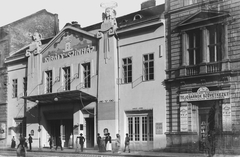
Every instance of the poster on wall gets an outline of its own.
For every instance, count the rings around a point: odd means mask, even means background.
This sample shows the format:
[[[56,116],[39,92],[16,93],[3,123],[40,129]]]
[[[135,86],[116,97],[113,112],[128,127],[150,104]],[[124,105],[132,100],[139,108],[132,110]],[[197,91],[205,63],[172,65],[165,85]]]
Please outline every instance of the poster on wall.
[[[0,123],[0,139],[2,139],[6,138],[6,123]]]
[[[155,126],[156,130],[156,134],[163,134],[163,128],[162,123],[156,123],[156,128]]]
[[[180,108],[180,120],[181,128],[181,132],[187,132],[188,130],[188,107],[187,106],[183,106],[181,107]]]
[[[232,127],[231,114],[231,104],[223,104],[222,107],[222,115],[223,127],[223,131],[232,131]]]

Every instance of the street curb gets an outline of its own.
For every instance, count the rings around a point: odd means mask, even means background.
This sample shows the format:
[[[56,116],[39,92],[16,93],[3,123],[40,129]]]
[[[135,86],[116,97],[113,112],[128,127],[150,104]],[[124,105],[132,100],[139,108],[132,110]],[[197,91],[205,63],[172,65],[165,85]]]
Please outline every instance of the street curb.
[[[34,149],[36,150],[28,151],[29,152],[37,152],[54,153],[58,153],[71,154],[75,154],[92,155],[96,155],[101,157],[114,155],[115,156],[124,156],[141,157],[178,157],[180,156],[185,157],[189,156],[190,157],[203,157],[203,154],[182,153],[178,153],[160,152],[154,152],[155,154],[147,154],[147,152],[144,152],[144,154],[134,154],[134,152],[129,154],[130,153],[120,153],[120,154],[108,152],[94,152],[96,151],[88,152],[84,152],[66,151],[60,151],[62,150],[56,151],[55,150],[49,151],[45,151],[44,149],[38,150]],[[10,151],[16,151],[16,149],[8,148],[0,148],[0,152],[1,150]],[[92,149],[88,149],[86,150],[90,150]],[[153,152],[149,152],[152,153],[154,153]]]

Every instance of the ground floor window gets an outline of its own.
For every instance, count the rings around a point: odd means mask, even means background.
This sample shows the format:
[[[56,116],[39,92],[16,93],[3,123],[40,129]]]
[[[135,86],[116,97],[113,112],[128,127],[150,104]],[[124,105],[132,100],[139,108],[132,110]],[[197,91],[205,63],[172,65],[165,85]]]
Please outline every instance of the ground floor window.
[[[131,141],[153,141],[153,118],[152,116],[144,115],[140,115],[138,116],[128,116],[128,130],[129,136]]]

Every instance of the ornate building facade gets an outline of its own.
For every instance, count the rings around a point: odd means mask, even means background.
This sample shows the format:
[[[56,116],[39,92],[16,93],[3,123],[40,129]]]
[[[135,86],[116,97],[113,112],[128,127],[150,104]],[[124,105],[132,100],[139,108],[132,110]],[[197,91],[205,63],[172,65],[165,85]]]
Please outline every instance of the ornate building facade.
[[[24,94],[18,92],[18,96],[10,96],[11,100],[9,99],[8,94],[8,89],[10,85],[12,80],[8,80],[7,66],[5,63],[5,58],[12,54],[16,51],[30,44],[32,40],[32,34],[36,31],[41,32],[45,39],[54,36],[58,33],[59,29],[58,16],[57,14],[53,14],[44,10],[40,10],[40,11],[11,23],[0,27],[0,131],[0,146],[5,146],[9,141],[7,138],[7,132],[10,136],[13,129],[18,135],[21,133],[26,135],[26,131],[24,130],[25,126],[24,115],[24,102],[19,102],[18,104],[16,97],[19,97],[23,96]],[[15,109],[20,111],[16,113],[14,112],[10,113],[12,107],[9,108],[9,104],[15,107]],[[18,91],[23,89],[23,85],[24,84],[17,85]],[[23,78],[17,81],[23,82]]]
[[[39,34],[35,34],[33,43],[23,49],[18,50],[14,54],[7,58],[5,62],[8,66],[8,73],[10,82],[8,98],[12,102],[11,94],[16,93],[14,80],[27,76],[27,95],[20,97],[15,100],[25,102],[26,130],[27,134],[32,134],[33,140],[33,147],[40,147],[48,146],[48,138],[51,136],[55,139],[60,136],[64,147],[76,146],[76,140],[81,132],[86,139],[84,147],[93,148],[96,144],[96,136],[98,132],[103,137],[109,132],[113,140],[118,132],[121,137],[121,141],[124,141],[125,135],[128,132],[131,142],[131,150],[148,150],[165,148],[166,144],[165,127],[166,120],[165,113],[165,89],[162,83],[165,78],[165,60],[164,51],[165,35],[164,30],[165,22],[163,18],[164,4],[155,6],[155,0],[145,2],[141,6],[141,10],[121,17],[116,18],[115,4],[101,4],[105,9],[102,22],[83,28],[76,22],[68,23],[56,36],[49,40],[39,38]]]
[[[208,148],[213,153],[237,152],[240,146],[239,139],[240,122],[239,115],[239,62],[239,20],[239,11],[240,2],[229,0],[166,0],[166,37],[167,67],[166,71],[167,75],[167,79],[165,80],[167,93],[167,150],[183,152],[201,152]]]

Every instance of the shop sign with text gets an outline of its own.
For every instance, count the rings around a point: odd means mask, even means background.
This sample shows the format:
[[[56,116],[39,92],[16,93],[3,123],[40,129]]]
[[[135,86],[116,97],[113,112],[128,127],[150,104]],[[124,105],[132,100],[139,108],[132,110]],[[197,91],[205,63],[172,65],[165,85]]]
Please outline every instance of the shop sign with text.
[[[193,93],[180,94],[179,96],[179,100],[180,102],[197,101],[211,100],[224,99],[230,98],[230,94],[229,90],[225,90],[211,91],[208,90],[207,87],[201,87],[197,92]]]

